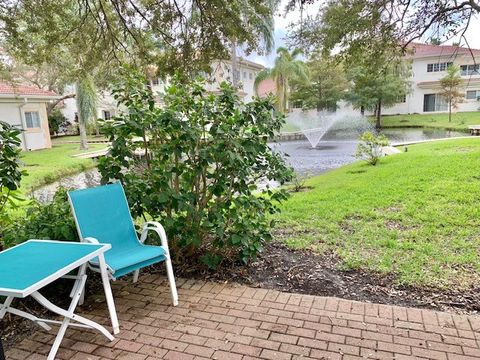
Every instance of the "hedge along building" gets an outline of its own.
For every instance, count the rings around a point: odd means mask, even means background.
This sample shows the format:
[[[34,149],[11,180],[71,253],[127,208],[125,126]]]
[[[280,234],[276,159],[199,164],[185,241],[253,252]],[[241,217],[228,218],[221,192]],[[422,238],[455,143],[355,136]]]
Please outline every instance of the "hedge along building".
[[[20,136],[23,150],[33,150],[51,148],[51,143],[46,106],[48,102],[56,100],[60,97],[53,92],[26,85],[0,82],[0,120],[22,130],[22,134]]]

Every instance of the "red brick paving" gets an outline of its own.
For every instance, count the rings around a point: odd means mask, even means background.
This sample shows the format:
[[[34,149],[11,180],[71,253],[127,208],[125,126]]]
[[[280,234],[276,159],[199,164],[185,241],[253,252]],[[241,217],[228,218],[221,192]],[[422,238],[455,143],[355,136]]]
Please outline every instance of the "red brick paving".
[[[148,274],[135,285],[125,280],[114,283],[114,293],[122,331],[112,343],[94,331],[69,329],[58,355],[58,359],[118,359],[134,360],[179,359],[196,360],[203,359],[236,360],[259,359],[337,359],[341,360],[360,359],[412,359],[457,360],[480,359],[480,317],[436,312],[432,311],[366,303],[333,298],[283,293],[274,290],[256,289],[244,286],[178,279],[180,306],[172,307],[168,288],[165,279]],[[44,359],[53,341],[53,335],[40,330],[7,351],[7,359],[20,360]],[[85,315],[103,324],[109,325],[105,303],[98,303]]]

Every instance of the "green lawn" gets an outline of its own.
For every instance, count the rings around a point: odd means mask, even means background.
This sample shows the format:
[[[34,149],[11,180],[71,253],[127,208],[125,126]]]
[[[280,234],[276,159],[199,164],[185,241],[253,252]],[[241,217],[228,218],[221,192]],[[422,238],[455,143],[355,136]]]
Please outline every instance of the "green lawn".
[[[413,126],[418,127],[441,128],[445,129],[467,131],[469,125],[480,125],[480,112],[459,112],[452,115],[452,121],[449,123],[448,114],[443,113],[423,114],[398,115],[388,116],[382,116],[382,127],[406,127]]]
[[[28,191],[36,187],[55,181],[62,177],[74,174],[95,166],[94,160],[88,159],[81,159],[72,157],[72,155],[81,153],[78,144],[67,144],[55,145],[50,149],[41,150],[26,152],[22,152],[21,157],[22,169],[27,170],[28,175],[22,178],[21,187],[22,191]],[[83,152],[88,152],[105,148],[106,144],[90,144],[88,150]]]
[[[319,252],[332,251],[341,256],[344,268],[362,268],[382,273],[396,273],[400,283],[446,287],[465,288],[478,283],[480,276],[480,208],[479,204],[480,184],[480,138],[465,139],[421,144],[409,147],[408,152],[386,157],[375,168],[362,162],[349,165],[310,179],[307,184],[314,189],[294,194],[283,206],[283,212],[278,216],[281,239],[291,247],[306,248]]]

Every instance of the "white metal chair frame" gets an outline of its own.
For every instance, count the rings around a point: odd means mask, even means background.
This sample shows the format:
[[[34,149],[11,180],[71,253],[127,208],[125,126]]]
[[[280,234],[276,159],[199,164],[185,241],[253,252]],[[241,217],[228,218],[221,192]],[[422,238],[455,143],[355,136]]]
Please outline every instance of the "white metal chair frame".
[[[166,233],[163,226],[159,222],[153,221],[148,221],[143,225],[141,235],[139,241],[142,245],[145,241],[149,230],[154,231],[158,234],[161,242],[161,247],[165,252],[165,258],[166,270],[171,292],[172,301],[174,306],[178,306],[178,296],[170,254]],[[97,238],[90,237],[82,238],[82,241],[96,244],[100,243]],[[139,277],[140,269],[134,271],[133,276],[133,283],[137,282]],[[115,281],[116,279],[113,274],[112,269],[107,266],[109,278]],[[100,272],[99,268],[93,264],[89,263],[88,266],[92,271]],[[81,232],[78,223],[75,216],[76,225],[79,235]],[[84,292],[83,292],[80,299],[80,304],[82,304],[84,299]]]

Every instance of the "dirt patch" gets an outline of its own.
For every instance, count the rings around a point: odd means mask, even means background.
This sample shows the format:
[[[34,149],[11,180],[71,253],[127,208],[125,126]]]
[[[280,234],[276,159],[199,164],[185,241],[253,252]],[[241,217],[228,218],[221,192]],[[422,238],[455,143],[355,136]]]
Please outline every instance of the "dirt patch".
[[[394,230],[405,231],[410,229],[401,223],[399,221],[393,220],[386,220],[385,223],[385,227],[390,230]]]
[[[332,296],[347,299],[377,303],[430,309],[460,313],[476,314],[480,312],[480,287],[468,289],[464,291],[397,285],[395,275],[384,275],[358,270],[341,270],[341,260],[332,253],[319,255],[307,250],[295,250],[277,242],[273,242],[267,246],[256,262],[247,267],[238,267],[225,268],[215,273],[194,273],[200,277],[215,280],[237,282],[256,287],[267,288],[289,292],[323,296]],[[192,276],[189,270],[185,275]]]

